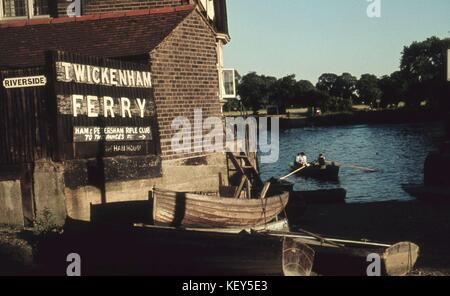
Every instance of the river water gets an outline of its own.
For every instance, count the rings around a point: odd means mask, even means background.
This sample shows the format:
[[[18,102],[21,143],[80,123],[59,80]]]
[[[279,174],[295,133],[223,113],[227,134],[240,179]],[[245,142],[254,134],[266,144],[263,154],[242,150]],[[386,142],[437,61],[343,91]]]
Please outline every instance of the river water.
[[[377,172],[369,173],[345,167],[341,168],[339,182],[324,182],[296,177],[289,177],[290,182],[295,182],[295,190],[309,190],[339,188],[341,187],[347,190],[347,203],[360,203],[399,200],[411,200],[410,196],[402,190],[402,184],[417,184],[423,182],[423,167],[426,157],[429,152],[437,149],[437,145],[433,139],[443,133],[443,126],[437,123],[427,124],[389,125],[363,125],[339,127],[309,128],[293,129],[280,132],[280,155],[278,163],[266,164],[259,164],[263,179],[283,176],[289,173],[288,164],[292,162],[296,154],[303,151],[308,155],[308,161],[315,159],[319,153],[324,153],[327,160],[347,164],[352,164],[377,170]]]

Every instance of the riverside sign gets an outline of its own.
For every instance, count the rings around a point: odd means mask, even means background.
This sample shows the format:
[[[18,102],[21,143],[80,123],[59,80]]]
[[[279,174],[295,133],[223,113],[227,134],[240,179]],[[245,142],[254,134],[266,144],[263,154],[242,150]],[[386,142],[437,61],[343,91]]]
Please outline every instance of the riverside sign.
[[[47,80],[45,76],[41,75],[37,76],[18,77],[12,78],[5,78],[3,81],[3,85],[6,89],[19,88],[33,87],[44,86],[47,84]]]

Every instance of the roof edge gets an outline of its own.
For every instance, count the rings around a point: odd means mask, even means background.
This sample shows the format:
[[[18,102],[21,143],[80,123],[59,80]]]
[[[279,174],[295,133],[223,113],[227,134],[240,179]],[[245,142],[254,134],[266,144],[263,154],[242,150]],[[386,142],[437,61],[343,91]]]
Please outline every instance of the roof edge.
[[[59,18],[37,19],[30,19],[13,21],[2,23],[0,23],[0,29],[5,28],[20,27],[37,25],[56,24],[63,23],[76,22],[80,22],[94,20],[117,18],[143,15],[162,14],[172,13],[176,12],[194,10],[196,5],[190,4],[191,5],[186,5],[170,7],[155,8],[149,9],[132,10],[111,12],[88,15],[77,17],[63,17]]]

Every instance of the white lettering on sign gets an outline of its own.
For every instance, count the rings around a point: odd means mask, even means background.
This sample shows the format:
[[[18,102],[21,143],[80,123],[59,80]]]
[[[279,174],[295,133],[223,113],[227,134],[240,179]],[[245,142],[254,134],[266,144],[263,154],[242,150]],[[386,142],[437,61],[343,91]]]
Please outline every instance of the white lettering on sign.
[[[8,89],[15,88],[22,88],[31,87],[44,86],[47,84],[47,80],[45,76],[41,75],[39,76],[18,77],[14,78],[7,78],[3,80],[3,86]]]
[[[57,80],[63,82],[70,82],[101,85],[108,86],[128,87],[139,88],[152,88],[151,77],[151,73],[142,71],[128,70],[117,69],[70,63],[66,62],[57,62],[56,65]]]
[[[104,142],[125,141],[123,142],[132,141],[148,141],[152,140],[152,136],[151,127],[148,126],[144,127],[132,127],[128,126],[124,127],[101,127],[92,126],[88,127],[73,127],[73,138],[75,143],[106,141]]]
[[[105,117],[109,117],[114,118],[116,114],[114,110],[116,107],[113,98],[107,96],[101,97],[94,96],[72,95],[71,97],[73,117],[78,117],[78,115],[86,115],[93,118],[99,117],[99,113]],[[138,98],[132,101],[129,98],[123,97],[119,99],[118,110],[120,110],[119,115],[123,118],[132,118],[132,114],[138,114],[141,118],[145,118],[146,104],[146,100]],[[104,110],[100,109],[102,105]]]

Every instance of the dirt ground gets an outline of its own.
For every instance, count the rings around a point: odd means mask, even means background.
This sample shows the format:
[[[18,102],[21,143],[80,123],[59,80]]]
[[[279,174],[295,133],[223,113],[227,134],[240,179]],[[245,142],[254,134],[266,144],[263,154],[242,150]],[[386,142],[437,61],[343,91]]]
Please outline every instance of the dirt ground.
[[[364,204],[309,205],[296,223],[300,228],[326,236],[358,240],[365,239],[370,241],[392,243],[404,241],[410,241],[419,245],[421,250],[420,257],[413,275],[450,275],[450,203],[428,203],[416,201],[412,202],[391,202]]]

